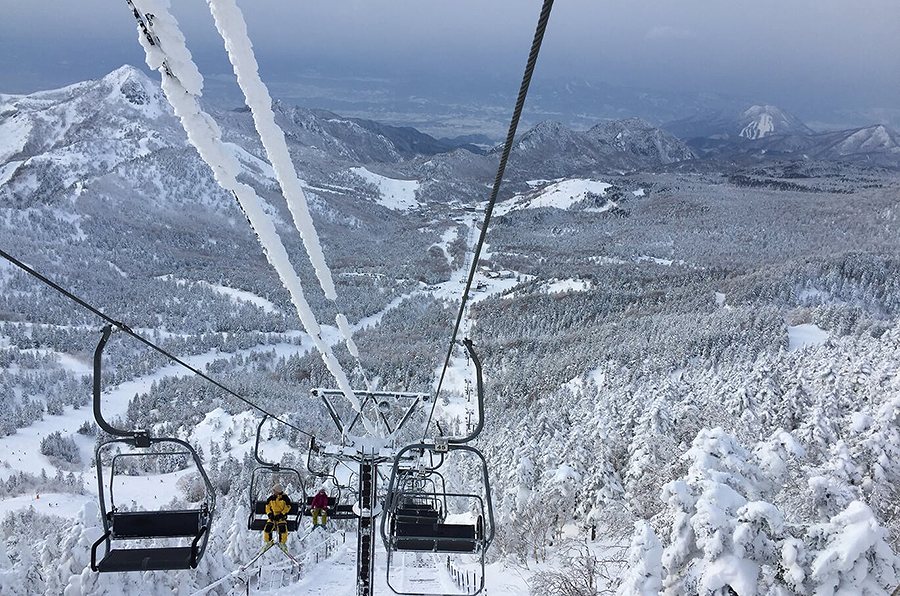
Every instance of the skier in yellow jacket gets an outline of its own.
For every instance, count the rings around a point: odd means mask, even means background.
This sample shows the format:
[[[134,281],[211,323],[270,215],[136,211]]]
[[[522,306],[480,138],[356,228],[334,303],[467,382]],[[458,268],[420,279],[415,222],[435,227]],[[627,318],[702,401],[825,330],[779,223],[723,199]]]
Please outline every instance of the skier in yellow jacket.
[[[267,499],[265,511],[268,516],[268,521],[263,531],[265,544],[272,544],[272,533],[277,530],[280,540],[280,545],[285,545],[288,539],[287,516],[292,509],[293,505],[289,497],[283,492],[283,488],[280,484],[276,484],[273,488],[273,494]]]

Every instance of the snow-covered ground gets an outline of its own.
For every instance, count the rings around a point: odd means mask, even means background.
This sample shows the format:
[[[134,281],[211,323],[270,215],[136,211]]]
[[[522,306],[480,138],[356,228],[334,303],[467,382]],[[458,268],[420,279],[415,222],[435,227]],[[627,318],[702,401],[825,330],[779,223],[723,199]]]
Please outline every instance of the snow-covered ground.
[[[829,337],[828,332],[820,328],[814,324],[801,324],[794,326],[788,326],[789,351],[794,351],[804,347],[818,345],[824,343]]]
[[[40,493],[11,497],[0,501],[0,519],[4,518],[7,513],[33,508],[47,514],[67,518],[74,518],[85,504],[96,500],[95,495],[77,495],[69,493]]]
[[[363,167],[350,168],[350,172],[378,189],[379,197],[376,202],[380,205],[390,209],[404,211],[416,208],[420,205],[416,198],[416,193],[420,186],[420,182],[415,180],[402,180],[390,178],[370,171]]]
[[[550,294],[588,291],[592,287],[592,283],[588,280],[574,279],[554,279],[542,285],[541,290]]]
[[[195,284],[201,285],[210,288],[216,292],[229,297],[235,303],[246,302],[259,307],[268,313],[275,312],[278,310],[272,302],[267,299],[248,291],[230,287],[224,285],[211,283],[206,281],[193,281],[175,277],[171,275],[162,275],[159,279],[173,281],[179,285],[185,285],[189,286]]]
[[[575,204],[587,198],[589,194],[605,196],[606,192],[612,185],[599,181],[587,179],[574,178],[564,180],[550,184],[537,192],[524,195],[519,195],[496,205],[495,210],[495,215],[503,215],[515,210],[526,209],[534,209],[544,207],[552,207],[565,210],[570,208]],[[606,211],[614,205],[607,206],[590,209],[596,211]],[[531,181],[536,185],[541,181]]]
[[[671,266],[674,264],[680,265],[684,265],[685,261],[681,260],[667,259],[660,258],[647,255],[639,255],[636,260],[639,262],[651,262],[658,265],[667,266]]]

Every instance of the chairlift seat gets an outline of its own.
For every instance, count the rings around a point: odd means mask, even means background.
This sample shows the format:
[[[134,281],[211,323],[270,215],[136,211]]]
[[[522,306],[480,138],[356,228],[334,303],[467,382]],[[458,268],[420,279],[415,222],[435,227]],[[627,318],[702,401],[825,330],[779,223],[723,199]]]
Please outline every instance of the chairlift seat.
[[[97,564],[96,569],[100,572],[117,572],[191,569],[196,566],[196,558],[192,566],[192,556],[196,557],[195,549],[188,547],[175,547],[171,548],[147,548],[125,549],[113,549]]]
[[[480,542],[477,537],[476,525],[435,523],[431,521],[407,522],[398,520],[395,526],[395,534],[394,547],[400,551],[451,552],[477,552]]]
[[[401,508],[396,511],[395,515],[398,519],[402,518],[404,519],[408,518],[419,519],[431,519],[435,520],[440,518],[440,512],[435,509]]]
[[[328,517],[336,520],[351,519],[355,519],[359,516],[353,511],[353,505],[347,504],[337,504],[337,497],[328,497],[326,512]],[[315,497],[307,497],[306,502],[306,506],[303,511],[303,515],[312,516],[312,502]]]
[[[267,517],[266,509],[267,501],[255,501],[254,513],[248,525],[249,529],[253,531],[261,531],[265,529],[266,525],[269,521]],[[296,532],[299,527],[299,513],[294,509],[288,515],[286,520],[287,530],[290,532]]]
[[[122,512],[112,512],[108,514],[112,538],[117,539],[166,538],[196,536],[200,534],[206,512],[201,510],[183,510],[180,511]]]

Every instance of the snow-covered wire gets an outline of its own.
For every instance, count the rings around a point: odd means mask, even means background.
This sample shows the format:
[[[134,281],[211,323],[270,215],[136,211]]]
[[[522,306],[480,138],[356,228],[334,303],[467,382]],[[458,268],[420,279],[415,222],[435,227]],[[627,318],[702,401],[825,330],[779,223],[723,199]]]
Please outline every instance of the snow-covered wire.
[[[243,15],[235,0],[207,0],[215,24],[224,42],[225,48],[263,146],[270,161],[293,219],[296,228],[300,233],[311,263],[326,297],[336,302],[337,294],[331,271],[327,264],[300,180],[290,154],[284,133],[275,120],[270,93],[259,75],[259,68]],[[352,331],[343,313],[336,316],[337,325],[350,353],[365,377],[358,350],[352,336]],[[367,389],[372,389],[366,377]]]
[[[270,161],[297,229],[300,233],[319,282],[328,299],[334,301],[337,296],[330,269],[327,265],[300,181],[290,155],[283,130],[277,125],[272,107],[272,99],[258,72],[258,67],[243,15],[234,0],[207,0],[217,28],[223,40],[239,86],[243,92],[261,141]]]
[[[215,179],[222,188],[234,195],[255,232],[267,258],[288,291],[302,323],[340,389],[356,411],[361,413],[362,404],[353,391],[346,374],[322,334],[322,330],[304,294],[300,280],[270,217],[265,213],[261,200],[252,187],[236,180],[241,168],[235,157],[222,142],[220,129],[211,116],[201,108],[198,98],[202,91],[203,80],[193,60],[177,21],[169,9],[169,0],[132,0],[139,23],[139,41],[145,50],[147,64],[162,73],[162,89],[187,133],[188,139],[211,169]],[[375,427],[365,416],[361,416],[365,427],[371,434],[377,434]]]

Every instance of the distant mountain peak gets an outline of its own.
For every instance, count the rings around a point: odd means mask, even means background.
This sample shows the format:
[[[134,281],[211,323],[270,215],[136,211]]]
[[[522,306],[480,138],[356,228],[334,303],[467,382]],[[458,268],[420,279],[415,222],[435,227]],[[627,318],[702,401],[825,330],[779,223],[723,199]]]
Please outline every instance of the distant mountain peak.
[[[778,134],[808,134],[812,132],[800,119],[775,106],[768,105],[753,105],[741,114],[740,121],[743,126],[738,136],[750,140],[755,140]]]
[[[130,65],[126,64],[114,70],[98,81],[102,85],[107,86],[113,91],[118,91],[124,100],[134,106],[149,106],[153,104],[159,107],[163,99],[160,93],[159,86],[155,83],[142,71]]]
[[[694,158],[694,154],[685,144],[670,134],[657,128],[639,117],[601,122],[586,131],[573,130],[556,121],[545,121],[521,135],[513,149],[512,168],[524,176],[555,178],[597,171],[619,171],[658,166]]]

